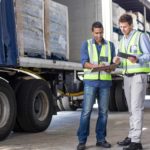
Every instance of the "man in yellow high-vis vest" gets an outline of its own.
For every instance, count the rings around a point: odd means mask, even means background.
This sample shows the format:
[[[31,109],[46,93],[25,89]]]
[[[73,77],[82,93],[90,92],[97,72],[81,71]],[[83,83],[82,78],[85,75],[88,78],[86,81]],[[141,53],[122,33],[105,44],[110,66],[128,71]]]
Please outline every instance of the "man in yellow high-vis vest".
[[[112,59],[115,55],[115,50],[114,45],[113,43],[108,41],[103,38],[103,32],[104,30],[102,24],[99,22],[94,22],[92,26],[92,32],[93,38],[85,41],[82,45],[81,50],[81,59],[84,70],[84,96],[83,107],[81,115],[79,128],[77,133],[78,137],[79,143],[77,147],[77,150],[84,150],[86,146],[85,147],[88,135],[89,137],[90,123],[90,118],[93,106],[94,102],[95,104],[95,100],[97,97],[98,105],[98,117],[96,127],[96,140],[97,138],[96,146],[99,146],[105,148],[110,148],[111,144],[106,141],[106,131],[107,125],[108,111],[109,97],[111,84],[112,84],[110,70],[103,71],[91,72],[91,70],[95,67],[109,65],[111,64],[113,59]]]
[[[122,141],[118,142],[118,145],[123,146],[129,146],[122,149],[125,150],[142,150],[141,138],[142,132],[143,123],[144,101],[146,93],[147,77],[147,73],[149,73],[150,71],[149,63],[150,59],[150,42],[147,35],[138,31],[133,29],[133,20],[130,14],[124,14],[120,17],[119,22],[120,28],[122,32],[124,35],[120,42],[119,51],[119,52],[129,54],[126,58],[116,56],[113,61],[115,62],[113,63],[119,64],[123,67],[124,81],[124,86],[125,94],[127,101],[129,113],[129,121],[130,127],[128,136]]]

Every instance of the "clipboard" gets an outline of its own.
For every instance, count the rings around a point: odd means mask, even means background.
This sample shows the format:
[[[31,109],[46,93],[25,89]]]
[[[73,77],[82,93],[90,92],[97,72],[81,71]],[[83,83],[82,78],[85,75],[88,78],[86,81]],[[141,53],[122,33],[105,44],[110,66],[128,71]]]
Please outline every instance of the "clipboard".
[[[136,58],[136,56],[134,55],[124,53],[120,52],[118,52],[117,56],[127,59],[129,58],[127,57],[132,57]]]
[[[91,72],[96,72],[110,70],[115,70],[118,65],[114,64],[109,65],[96,67],[91,70]]]

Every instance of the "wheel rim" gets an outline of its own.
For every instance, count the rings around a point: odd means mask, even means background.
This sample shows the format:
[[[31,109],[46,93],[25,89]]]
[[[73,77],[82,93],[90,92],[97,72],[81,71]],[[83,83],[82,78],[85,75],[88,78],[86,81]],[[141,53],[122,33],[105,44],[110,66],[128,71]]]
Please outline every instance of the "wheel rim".
[[[33,108],[34,106],[34,113],[37,119],[41,121],[44,121],[47,116],[48,116],[49,110],[49,100],[45,92],[41,90],[41,91],[36,92],[34,97],[34,101],[33,106],[34,104]]]
[[[0,128],[4,127],[8,121],[10,114],[10,107],[9,102],[7,97],[4,93],[0,92]]]

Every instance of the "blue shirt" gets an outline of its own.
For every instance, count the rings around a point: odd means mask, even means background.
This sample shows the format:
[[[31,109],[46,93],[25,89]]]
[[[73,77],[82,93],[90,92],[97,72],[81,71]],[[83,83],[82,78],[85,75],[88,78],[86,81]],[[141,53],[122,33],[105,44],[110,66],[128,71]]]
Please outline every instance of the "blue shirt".
[[[103,88],[107,88],[111,86],[112,85],[112,81],[102,80],[84,80],[84,84],[88,84],[90,86]],[[81,48],[81,62],[84,67],[84,64],[87,62],[89,62],[88,45],[87,41],[84,41]],[[113,43],[111,42],[110,41],[111,53],[112,58],[111,63],[112,63],[113,58],[115,55],[115,48]],[[98,54],[100,54],[102,45],[101,44],[97,44],[96,43],[94,38],[93,37],[92,42],[96,44],[96,45]],[[106,44],[106,42],[104,39],[103,44]]]

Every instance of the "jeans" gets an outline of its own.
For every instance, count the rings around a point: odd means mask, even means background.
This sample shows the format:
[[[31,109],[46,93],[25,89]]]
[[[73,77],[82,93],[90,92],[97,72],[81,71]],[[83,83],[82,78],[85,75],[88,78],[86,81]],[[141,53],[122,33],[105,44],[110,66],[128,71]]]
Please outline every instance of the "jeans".
[[[98,105],[98,117],[96,127],[96,131],[95,129],[96,134],[96,138],[98,142],[100,142],[105,141],[106,133],[107,122],[108,114],[108,107],[109,101],[110,89],[108,86],[108,88],[90,87],[92,86],[85,85],[84,90],[84,96],[83,107],[80,119],[80,123],[79,128],[77,134],[79,141],[79,143],[86,143],[87,139],[87,136],[89,136],[90,128],[90,118],[93,106],[93,105],[95,102],[95,101],[97,97]]]

